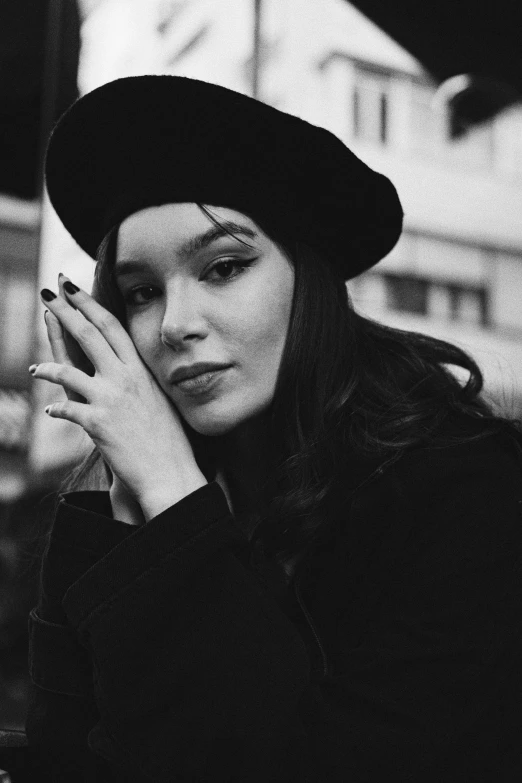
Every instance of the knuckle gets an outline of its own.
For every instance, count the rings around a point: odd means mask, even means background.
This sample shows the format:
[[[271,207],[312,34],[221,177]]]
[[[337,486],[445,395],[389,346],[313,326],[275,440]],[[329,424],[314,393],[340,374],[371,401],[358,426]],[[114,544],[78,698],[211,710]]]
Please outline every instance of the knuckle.
[[[60,382],[64,382],[67,378],[68,373],[67,372],[67,368],[63,365],[57,365],[54,372],[55,378],[56,380]]]
[[[96,391],[96,395],[97,403],[101,406],[106,406],[112,404],[116,397],[116,391],[113,384],[109,381],[100,379]]]
[[[122,390],[126,393],[134,393],[136,385],[136,379],[134,374],[128,367],[124,367],[121,372],[120,378],[120,382]]]
[[[84,427],[94,439],[100,440],[103,438],[104,428],[103,423],[99,417],[95,417],[87,416]]]
[[[101,329],[108,332],[113,329],[116,321],[115,317],[106,310],[99,318],[99,322]]]
[[[96,330],[88,321],[80,324],[77,329],[77,337],[80,342],[89,342],[92,338]]]

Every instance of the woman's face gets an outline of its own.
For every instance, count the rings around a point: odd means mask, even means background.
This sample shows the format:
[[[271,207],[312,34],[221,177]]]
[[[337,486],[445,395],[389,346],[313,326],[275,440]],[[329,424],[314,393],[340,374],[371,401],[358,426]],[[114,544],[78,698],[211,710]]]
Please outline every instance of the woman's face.
[[[126,303],[128,331],[141,357],[182,416],[193,429],[204,435],[222,435],[266,410],[272,400],[289,323],[294,285],[294,271],[291,263],[250,218],[229,208],[209,207],[209,212],[222,224],[232,221],[236,225],[227,227],[250,247],[222,232],[193,202],[146,208],[126,218],[119,228],[115,268],[116,283]],[[191,389],[172,381],[174,370],[201,362],[219,363],[230,367],[213,375],[208,384]]]

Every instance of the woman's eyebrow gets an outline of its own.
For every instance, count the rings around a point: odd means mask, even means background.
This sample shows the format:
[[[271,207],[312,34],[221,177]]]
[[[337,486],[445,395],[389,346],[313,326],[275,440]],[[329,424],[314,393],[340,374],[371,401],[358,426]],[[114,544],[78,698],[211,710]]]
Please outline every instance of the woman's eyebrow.
[[[221,226],[212,226],[208,230],[189,239],[178,249],[178,254],[186,260],[219,239],[229,235],[232,233],[242,235],[254,240],[258,238],[258,234],[252,229],[244,225],[230,221],[223,221]],[[146,262],[130,259],[116,262],[113,272],[113,277],[120,277],[124,275],[143,270],[147,266]]]

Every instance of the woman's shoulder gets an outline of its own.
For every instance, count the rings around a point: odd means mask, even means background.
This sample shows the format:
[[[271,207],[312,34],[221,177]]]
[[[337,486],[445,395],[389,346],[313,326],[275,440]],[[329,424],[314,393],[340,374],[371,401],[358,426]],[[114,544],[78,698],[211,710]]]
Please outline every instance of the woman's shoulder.
[[[522,555],[522,448],[517,430],[502,426],[495,432],[479,422],[468,429],[468,436],[477,435],[459,440],[455,434],[463,429],[448,428],[447,435],[454,434],[455,438],[442,438],[437,446],[433,443],[409,449],[381,466],[352,496],[346,513],[339,514],[338,521],[342,538],[347,540],[346,548],[365,552],[381,551],[386,561],[393,561],[395,557],[410,558],[413,563],[423,553],[438,552],[441,558],[480,558],[507,545]]]
[[[346,485],[351,507],[372,509],[372,513],[392,514],[421,513],[427,514],[431,508],[447,508],[449,513],[453,507],[466,505],[478,512],[487,507],[494,496],[497,503],[519,504],[522,500],[522,436],[516,427],[501,421],[489,421],[468,417],[454,418],[445,422],[433,436],[419,444],[393,453],[381,459],[347,463]]]
[[[522,438],[516,428],[504,423],[473,421],[450,422],[433,442],[409,449],[382,471],[382,480],[368,487],[367,500],[374,493],[369,502],[376,508],[387,509],[392,518],[413,521],[415,525],[453,526],[477,529],[480,525],[489,528],[493,521],[499,530],[504,526],[514,530],[520,528],[522,505]]]
[[[464,415],[449,416],[428,436],[411,446],[397,448],[386,453],[364,457],[347,452],[343,461],[342,482],[348,495],[358,494],[364,489],[374,493],[380,484],[387,485],[391,483],[404,485],[414,492],[431,487],[438,482],[458,483],[465,475],[486,472],[490,480],[508,475],[515,481],[522,477],[522,433],[517,426],[506,421],[486,419]]]
[[[446,419],[432,436],[424,442],[405,451],[396,463],[396,469],[406,471],[413,477],[417,478],[425,472],[429,478],[447,476],[449,481],[457,475],[462,476],[475,471],[484,471],[492,477],[509,474],[511,478],[522,477],[522,434],[516,425],[500,419],[496,420],[455,415]]]

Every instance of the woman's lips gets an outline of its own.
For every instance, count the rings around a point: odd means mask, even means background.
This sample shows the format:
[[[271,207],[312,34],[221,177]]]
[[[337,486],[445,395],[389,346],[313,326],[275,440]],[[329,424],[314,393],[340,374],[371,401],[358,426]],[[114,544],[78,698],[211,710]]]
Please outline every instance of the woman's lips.
[[[220,381],[223,376],[231,367],[225,367],[216,370],[205,372],[194,377],[182,380],[174,384],[174,386],[190,396],[198,395],[206,392],[213,388]]]

